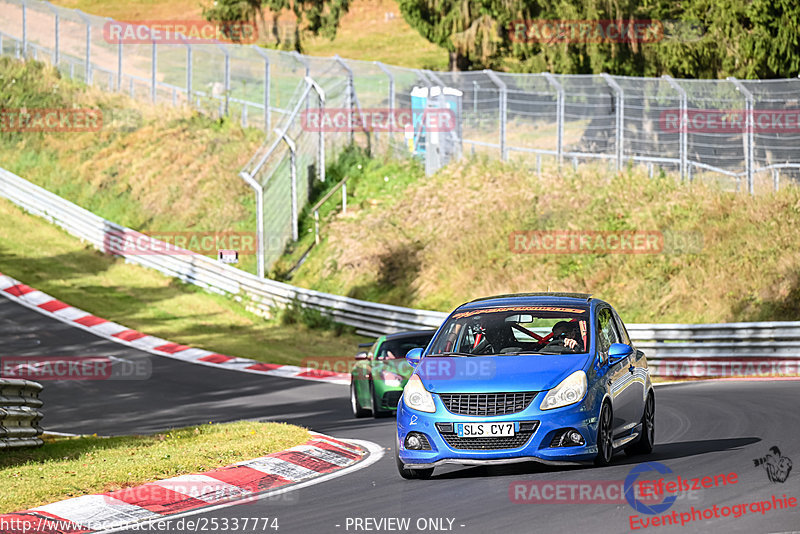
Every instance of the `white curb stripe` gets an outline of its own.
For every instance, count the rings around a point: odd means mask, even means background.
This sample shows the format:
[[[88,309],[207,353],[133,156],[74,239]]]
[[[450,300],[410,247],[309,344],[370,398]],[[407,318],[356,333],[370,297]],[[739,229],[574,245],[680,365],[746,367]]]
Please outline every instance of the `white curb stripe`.
[[[87,495],[50,504],[34,509],[34,511],[45,512],[83,526],[90,528],[111,528],[133,522],[143,521],[161,517],[160,515],[140,507],[126,503],[105,495]]]
[[[299,481],[319,473],[312,470],[277,458],[269,457],[265,457],[243,462],[235,465],[240,465],[248,467],[266,474],[276,475],[292,481]]]
[[[232,498],[250,495],[252,492],[202,474],[196,475],[184,475],[150,483],[156,485],[201,501],[212,504],[218,503],[222,501],[226,501]]]
[[[167,357],[191,363],[246,373],[323,382],[342,385],[350,384],[350,375],[346,373],[339,373],[317,377],[313,372],[310,376],[300,376],[314,370],[290,365],[284,365],[273,368],[262,368],[263,362],[237,357],[218,364],[199,360],[214,353],[210,351],[191,347],[170,353],[154,349],[171,343],[167,340],[147,335],[129,342],[114,336],[126,330],[133,330],[123,325],[109,321],[102,321],[90,327],[75,321],[94,314],[68,305],[54,312],[47,311],[38,305],[59,300],[38,290],[34,290],[22,296],[15,295],[3,290],[21,284],[21,282],[7,275],[0,273],[0,293],[7,298],[42,314],[95,334],[110,341],[135,348],[158,356]]]

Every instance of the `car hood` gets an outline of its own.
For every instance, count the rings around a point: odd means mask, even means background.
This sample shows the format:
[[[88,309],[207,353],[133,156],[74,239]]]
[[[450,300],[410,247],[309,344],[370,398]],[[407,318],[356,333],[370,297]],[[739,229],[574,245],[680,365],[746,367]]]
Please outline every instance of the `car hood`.
[[[397,359],[377,360],[373,365],[373,374],[378,375],[381,370],[386,370],[398,374],[406,381],[413,373],[414,369],[404,358]]]
[[[516,355],[457,357],[424,357],[415,371],[420,377],[424,386],[428,391],[436,393],[465,393],[543,391],[553,388],[571,373],[583,368],[587,358],[587,354],[560,354],[556,355]]]

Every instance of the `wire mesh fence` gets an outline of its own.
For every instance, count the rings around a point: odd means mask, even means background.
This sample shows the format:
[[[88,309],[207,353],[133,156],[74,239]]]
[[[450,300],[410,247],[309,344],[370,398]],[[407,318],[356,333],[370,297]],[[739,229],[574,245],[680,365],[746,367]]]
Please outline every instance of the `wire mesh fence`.
[[[0,0],[0,54],[50,61],[64,76],[164,105],[191,106],[213,116],[226,116],[265,131],[267,140],[240,173],[258,194],[261,273],[281,255],[287,242],[297,238],[298,213],[307,201],[314,180],[325,180],[325,163],[351,143],[422,160],[429,174],[466,153],[480,153],[501,159],[560,165],[599,161],[617,170],[632,164],[674,174],[684,180],[712,180],[731,190],[755,192],[775,189],[800,180],[800,80],[686,80],[598,75],[513,74],[489,71],[437,72],[338,58],[321,58],[214,39],[195,40],[179,33],[161,33],[151,24],[120,23],[36,0]]]

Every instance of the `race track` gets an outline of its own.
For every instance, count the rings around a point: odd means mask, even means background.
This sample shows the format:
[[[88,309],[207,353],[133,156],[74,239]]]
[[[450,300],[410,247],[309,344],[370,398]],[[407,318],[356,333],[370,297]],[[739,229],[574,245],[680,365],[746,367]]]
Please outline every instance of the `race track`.
[[[553,532],[631,532],[631,516],[653,518],[635,511],[627,502],[512,502],[509,486],[524,481],[575,483],[582,481],[623,481],[642,460],[616,455],[614,464],[606,468],[557,468],[526,464],[488,468],[441,467],[430,481],[404,481],[397,474],[391,449],[393,442],[393,420],[353,419],[349,411],[346,387],[299,380],[247,374],[187,363],[134,350],[41,315],[8,300],[0,298],[0,355],[75,356],[103,355],[131,362],[146,361],[151,367],[150,379],[45,382],[43,427],[52,431],[102,434],[144,433],[211,421],[220,422],[244,419],[287,421],[341,438],[368,440],[384,447],[386,454],[378,462],[364,469],[280,496],[194,515],[212,532],[277,532],[261,523],[233,530],[233,518],[277,518],[281,533],[402,532],[457,532],[467,534]],[[785,496],[800,498],[800,467],[795,467],[785,482],[770,482],[764,468],[755,466],[753,460],[764,456],[772,446],[778,446],[785,457],[800,463],[800,381],[723,381],[657,387],[657,428],[655,452],[645,459],[662,463],[685,480],[736,472],[737,483],[682,495],[665,514],[726,507]],[[800,507],[758,513],[749,510],[739,517],[701,519],[682,526],[645,528],[646,532],[788,532],[800,529]],[[400,523],[386,522],[389,518],[409,519],[408,529]],[[174,524],[162,532],[188,532]],[[212,530],[210,520],[216,518],[218,527]],[[659,478],[652,472],[641,478]],[[123,532],[142,532],[142,527]],[[226,517],[228,529],[221,527]]]

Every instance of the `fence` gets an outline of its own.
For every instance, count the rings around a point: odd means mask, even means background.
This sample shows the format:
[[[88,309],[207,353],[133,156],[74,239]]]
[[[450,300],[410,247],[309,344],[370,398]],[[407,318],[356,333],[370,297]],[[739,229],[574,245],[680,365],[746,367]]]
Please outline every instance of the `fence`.
[[[39,410],[42,406],[42,401],[38,398],[42,388],[41,384],[25,380],[0,378],[0,449],[41,446],[44,441],[39,437],[42,433],[42,428],[38,425],[43,416]]]
[[[287,242],[297,238],[297,215],[307,201],[312,180],[325,180],[325,164],[350,142],[423,159],[429,173],[466,152],[483,153],[505,160],[524,160],[541,171],[543,163],[601,161],[618,170],[630,164],[646,165],[652,175],[658,170],[677,173],[683,180],[713,180],[730,189],[750,191],[780,188],[781,179],[796,182],[800,177],[800,79],[768,80],[685,80],[597,75],[513,74],[489,71],[439,72],[390,66],[375,62],[313,57],[252,46],[214,41],[198,44],[179,36],[174,42],[143,41],[132,45],[110,37],[106,29],[112,21],[36,0],[0,0],[0,53],[49,61],[66,75],[103,88],[170,105],[193,105],[204,112],[235,117],[243,124],[264,129],[268,140],[239,174],[256,192],[259,244],[258,277],[281,255]],[[429,96],[445,86],[454,89],[456,128],[441,140],[415,123],[412,131],[375,132],[364,126],[336,132],[308,131],[302,117],[310,108],[344,109],[358,117],[363,109],[380,108],[392,112],[415,107],[411,91],[427,88]],[[440,98],[430,97],[425,107],[443,107]]]
[[[800,375],[800,322],[773,322],[694,325],[668,324],[628,324],[628,330],[637,347],[644,350],[652,363],[655,376],[724,376],[737,368],[746,370],[755,365],[756,372],[762,372],[764,366],[782,365],[796,376]],[[320,311],[340,323],[352,326],[364,335],[376,335],[406,330],[438,327],[448,314],[441,312],[419,310],[364,301],[296,287],[258,277],[200,255],[134,255],[126,255],[126,261],[148,267],[211,291],[232,296],[247,303],[253,311],[268,314],[292,301]],[[120,236],[130,231],[81,208],[5,170],[0,168],[0,196],[10,200],[32,214],[43,217],[103,252],[121,255]]]

